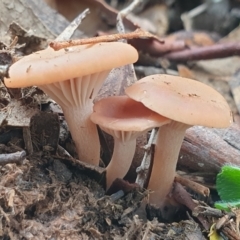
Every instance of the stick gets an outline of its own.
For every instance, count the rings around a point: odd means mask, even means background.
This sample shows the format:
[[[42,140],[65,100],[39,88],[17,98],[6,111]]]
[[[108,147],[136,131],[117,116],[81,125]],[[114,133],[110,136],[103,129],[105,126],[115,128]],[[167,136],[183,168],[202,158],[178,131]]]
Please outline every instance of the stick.
[[[189,188],[198,193],[199,193],[205,197],[209,196],[210,192],[209,188],[206,187],[200,184],[190,180],[190,179],[185,178],[177,174],[176,173],[175,180],[176,182],[180,183],[180,184]]]
[[[192,211],[198,206],[198,204],[194,202],[192,198],[188,192],[183,188],[181,184],[177,183],[174,183],[172,192],[172,196],[175,200],[177,202],[185,206]],[[204,228],[208,231],[210,226],[209,225],[209,224],[203,216],[199,215],[198,214],[197,218],[201,223]]]
[[[151,132],[150,138],[149,139],[147,145],[144,146],[145,151],[143,159],[140,166],[136,169],[137,175],[137,177],[135,183],[137,183],[139,186],[144,187],[144,185],[147,179],[148,171],[150,165],[151,157],[151,153],[150,148],[151,150],[151,146],[153,143],[154,139],[157,132],[156,128],[155,130],[154,128]]]
[[[147,38],[155,38],[157,37],[148,32],[144,31],[140,29],[138,29],[133,32],[127,33],[121,33],[109,35],[100,36],[91,38],[81,39],[72,40],[64,41],[57,42],[57,41],[50,42],[49,46],[53,48],[55,51],[59,50],[63,48],[71,47],[80,45],[89,44],[94,44],[102,42],[110,42],[117,41],[121,39],[125,39],[142,38],[142,37]]]
[[[124,9],[123,9],[118,13],[117,18],[117,22],[116,26],[119,33],[125,33],[125,29],[122,19],[125,17],[131,12],[140,4],[141,4],[143,0],[134,0],[129,6]]]
[[[216,44],[209,46],[205,46],[181,51],[173,52],[165,55],[163,56],[169,60],[181,62],[197,60],[205,60],[210,59],[223,58],[233,56],[239,56],[240,54],[240,43],[236,42],[234,43],[222,43]]]
[[[21,163],[21,161],[25,159],[26,155],[26,152],[24,151],[20,151],[18,152],[6,154],[0,154],[0,165],[5,165],[11,163]]]

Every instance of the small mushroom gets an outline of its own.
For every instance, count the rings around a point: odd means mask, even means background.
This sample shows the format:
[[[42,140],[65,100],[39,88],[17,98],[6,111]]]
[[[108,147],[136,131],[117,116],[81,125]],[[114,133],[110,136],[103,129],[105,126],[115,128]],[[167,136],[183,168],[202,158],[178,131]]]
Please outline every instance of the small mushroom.
[[[132,63],[136,61],[138,57],[137,51],[130,45],[118,42],[113,42],[109,43],[100,43],[92,45],[84,45],[63,49],[55,52],[51,47],[24,57],[12,65],[9,70],[9,74],[10,78],[5,78],[4,81],[7,87],[14,88],[25,87],[35,85],[39,87],[61,106],[66,120],[68,124],[71,134],[76,146],[79,159],[86,162],[94,165],[98,165],[100,156],[100,146],[98,134],[96,127],[90,120],[90,114],[92,113],[93,101],[107,76],[113,68]]]
[[[170,122],[170,120],[154,112],[147,108],[141,103],[133,100],[126,96],[115,96],[102,99],[94,104],[94,111],[91,116],[91,119],[94,123],[99,125],[102,130],[113,136],[114,140],[114,149],[111,161],[110,162],[106,169],[106,188],[108,189],[116,178],[123,178],[126,174],[130,167],[135,152],[136,146],[136,138],[150,129],[156,127],[161,126]]]
[[[208,127],[223,128],[228,127],[232,122],[232,116],[231,111],[226,101],[220,93],[208,86],[200,82],[189,79],[176,76],[166,75],[151,75],[140,80],[125,90],[126,94],[131,98],[142,103],[150,109],[172,120],[169,124],[160,127],[157,136],[152,170],[148,186],[154,192],[150,194],[150,203],[159,207],[163,206],[166,197],[170,191],[174,180],[177,162],[180,149],[186,129],[194,125],[200,125]]]

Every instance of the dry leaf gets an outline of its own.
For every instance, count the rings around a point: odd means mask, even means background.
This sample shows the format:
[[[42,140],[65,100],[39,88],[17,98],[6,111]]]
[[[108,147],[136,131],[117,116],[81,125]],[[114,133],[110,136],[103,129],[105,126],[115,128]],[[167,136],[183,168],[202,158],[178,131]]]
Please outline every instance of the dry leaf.
[[[8,126],[21,127],[28,127],[30,124],[31,117],[40,111],[36,108],[30,108],[29,106],[23,105],[21,101],[20,100],[12,99],[10,103],[9,103],[7,107],[0,109],[0,126],[3,124]]]
[[[80,0],[82,1],[71,0],[67,1],[63,0],[43,0],[46,2],[53,8],[55,9],[64,16],[70,21],[71,21],[81,12],[88,8],[90,9],[90,14],[82,23],[79,28],[82,31],[89,36],[95,35],[97,31],[107,31],[112,28],[116,26],[117,11],[102,0]],[[125,27],[131,30],[135,30],[137,28],[129,19],[124,19]]]
[[[164,4],[156,4],[149,7],[139,14],[139,17],[143,19],[147,19],[155,26],[156,30],[154,33],[158,36],[162,36],[165,35],[168,30],[169,25],[168,18],[167,6]]]
[[[34,26],[34,32],[35,36],[37,36],[41,38],[50,37],[48,38],[53,38],[55,37],[54,33],[51,32],[35,15],[32,9],[27,5],[27,1],[25,0],[14,0],[10,1],[6,0],[2,0],[1,2],[0,0],[0,37],[4,43],[9,44],[9,38],[6,34],[10,25],[14,20],[16,22],[28,31],[29,30]]]

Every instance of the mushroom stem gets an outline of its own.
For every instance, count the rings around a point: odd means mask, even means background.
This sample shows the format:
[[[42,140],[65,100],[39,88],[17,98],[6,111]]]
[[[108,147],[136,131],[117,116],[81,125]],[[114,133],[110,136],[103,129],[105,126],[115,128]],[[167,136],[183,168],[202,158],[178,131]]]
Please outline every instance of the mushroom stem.
[[[78,156],[80,160],[88,163],[94,165],[98,165],[100,156],[100,145],[99,138],[96,126],[90,119],[90,115],[92,112],[92,108],[93,102],[89,101],[81,108],[81,112],[79,107],[62,107],[63,112],[71,134],[73,140],[77,149]]]
[[[129,141],[123,141],[115,137],[114,140],[114,149],[113,153],[112,158],[106,169],[106,189],[108,189],[116,178],[123,178],[126,174],[130,168],[135,151],[136,147],[136,138],[128,140]]]
[[[100,72],[90,75],[84,76],[46,85],[41,85],[40,88],[45,92],[60,105],[64,113],[64,115],[76,147],[77,148],[78,156],[80,160],[90,164],[97,165],[99,164],[100,154],[100,144],[97,129],[95,124],[90,120],[90,116],[93,110],[93,100],[96,96],[103,83],[110,71],[110,70]]]
[[[148,189],[150,189],[154,192],[150,194],[149,203],[158,206],[156,207],[161,207],[164,203],[166,197],[170,191],[173,183],[176,171],[176,167],[179,153],[186,129],[190,127],[189,125],[174,121],[170,123],[162,126],[159,129],[157,136],[155,148],[153,164],[151,175],[148,185]]]

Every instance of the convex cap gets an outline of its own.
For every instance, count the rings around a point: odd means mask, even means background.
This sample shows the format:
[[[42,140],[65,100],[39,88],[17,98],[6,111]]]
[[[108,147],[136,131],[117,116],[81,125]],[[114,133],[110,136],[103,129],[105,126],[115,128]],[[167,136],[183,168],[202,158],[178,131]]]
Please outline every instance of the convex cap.
[[[24,57],[12,65],[9,70],[9,74],[10,78],[5,78],[4,82],[8,88],[17,88],[30,86],[34,85],[38,86],[67,80],[73,78],[89,75],[98,72],[102,72],[106,70],[135,62],[138,58],[138,53],[133,47],[128,44],[117,42],[113,42],[109,43],[103,43],[83,45],[59,50],[58,52],[50,48],[40,51],[34,53]]]
[[[186,78],[175,76],[161,74],[157,75],[153,75],[143,78],[126,89],[125,91],[128,96],[136,101],[142,102],[148,108],[164,116],[176,121],[191,125],[200,125],[210,127],[223,128],[229,126],[232,122],[232,113],[226,101],[221,94],[212,88],[200,82]]]

